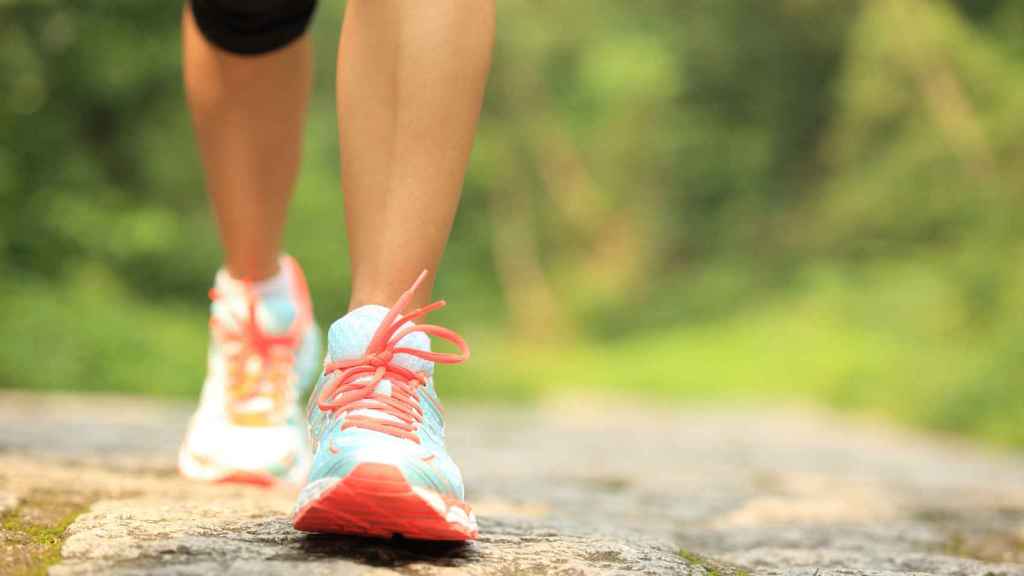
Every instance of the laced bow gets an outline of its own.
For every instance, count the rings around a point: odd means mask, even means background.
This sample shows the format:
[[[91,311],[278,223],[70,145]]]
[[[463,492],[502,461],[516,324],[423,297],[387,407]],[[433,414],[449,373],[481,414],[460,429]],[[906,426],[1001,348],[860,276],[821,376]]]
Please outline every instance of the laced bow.
[[[401,316],[401,314],[428,273],[425,269],[388,312],[375,332],[362,357],[332,362],[325,365],[324,374],[338,372],[337,376],[326,384],[317,401],[321,412],[346,413],[342,429],[357,427],[377,431],[420,443],[419,438],[414,433],[422,420],[423,412],[418,400],[418,388],[426,384],[427,377],[421,372],[415,372],[395,363],[395,355],[404,354],[432,362],[450,364],[460,363],[469,358],[469,348],[465,341],[454,331],[440,326],[425,324],[404,325],[446,305],[446,301],[440,300]],[[398,345],[402,338],[416,332],[437,337],[453,343],[458,349],[458,353],[437,353]],[[351,413],[360,409],[375,410],[394,417],[394,419]],[[377,384],[386,379],[391,383],[390,395],[376,392]],[[430,395],[424,395],[436,405]]]
[[[258,296],[250,281],[243,280],[242,284],[248,312],[245,317],[233,313],[234,327],[224,323],[215,314],[210,317],[210,326],[220,342],[236,344],[226,353],[235,366],[236,376],[230,379],[236,401],[245,401],[268,391],[263,390],[264,384],[260,382],[252,383],[245,373],[250,358],[258,358],[261,370],[266,374],[274,375],[266,371],[277,364],[290,365],[294,360],[294,351],[298,344],[300,322],[294,322],[292,328],[287,333],[278,335],[266,333],[257,321],[256,312]],[[217,300],[222,295],[214,288],[209,291],[210,300]]]

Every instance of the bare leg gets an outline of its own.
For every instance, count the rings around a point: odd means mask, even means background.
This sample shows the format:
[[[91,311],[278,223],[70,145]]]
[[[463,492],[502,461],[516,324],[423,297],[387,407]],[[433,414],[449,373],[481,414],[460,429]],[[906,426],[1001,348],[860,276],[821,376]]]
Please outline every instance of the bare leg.
[[[455,214],[482,101],[493,43],[495,11],[493,0],[432,0],[426,3],[403,0],[349,0],[339,50],[337,85],[343,185],[350,255],[353,269],[353,290],[350,309],[366,304],[391,305],[425,267],[432,273],[413,299],[413,307],[427,302]]]
[[[207,187],[213,203],[225,252],[227,270],[235,277],[260,280],[276,273],[287,207],[300,162],[302,126],[312,81],[310,40],[305,36],[278,50],[257,56],[240,56],[220,50],[206,40],[196,26],[190,10],[186,8],[183,18],[183,43],[185,87],[206,175]]]

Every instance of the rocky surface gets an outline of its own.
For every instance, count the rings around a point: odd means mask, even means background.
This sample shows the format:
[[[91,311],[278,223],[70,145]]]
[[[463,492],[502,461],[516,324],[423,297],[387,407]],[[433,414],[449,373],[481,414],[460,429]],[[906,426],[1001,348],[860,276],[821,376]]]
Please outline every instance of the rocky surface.
[[[693,408],[672,410],[551,404],[534,409],[449,406],[451,449],[465,470],[470,500],[481,519],[481,540],[468,546],[303,535],[292,530],[286,520],[294,495],[244,487],[200,485],[179,479],[174,472],[174,452],[188,415],[188,407],[133,399],[98,397],[35,397],[0,394],[0,508],[18,507],[20,501],[93,503],[69,527],[53,574],[247,574],[251,573],[358,574],[768,574],[852,574],[1024,575],[1024,458],[950,440],[925,437],[812,412]]]

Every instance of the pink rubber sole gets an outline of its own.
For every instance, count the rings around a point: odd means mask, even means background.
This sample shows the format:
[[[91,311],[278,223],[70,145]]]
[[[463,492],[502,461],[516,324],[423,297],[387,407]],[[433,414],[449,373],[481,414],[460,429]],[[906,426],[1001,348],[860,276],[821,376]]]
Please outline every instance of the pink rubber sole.
[[[293,520],[294,528],[306,532],[327,533],[389,538],[399,534],[404,538],[427,540],[464,541],[477,538],[477,532],[470,508],[466,503],[454,498],[432,494],[433,506],[410,487],[401,472],[393,465],[374,463],[362,463],[328,489],[318,498],[297,511]],[[452,515],[453,510],[458,517],[469,519],[466,523],[448,520],[447,516]],[[445,508],[440,511],[435,506]]]
[[[244,484],[256,486],[269,489],[276,487],[282,482],[278,479],[268,473],[248,472],[237,471],[229,474],[215,481],[216,483],[235,484]]]

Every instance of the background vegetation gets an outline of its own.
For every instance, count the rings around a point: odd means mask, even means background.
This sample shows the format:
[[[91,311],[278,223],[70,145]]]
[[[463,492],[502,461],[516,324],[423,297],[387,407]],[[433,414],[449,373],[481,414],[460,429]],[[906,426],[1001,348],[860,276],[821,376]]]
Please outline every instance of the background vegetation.
[[[499,2],[499,38],[487,102],[460,212],[437,292],[454,303],[437,319],[461,330],[475,346],[472,363],[442,372],[445,397],[526,399],[566,391],[693,399],[812,400],[1024,446],[1024,243],[1019,232],[1024,176],[1024,3],[1007,0],[789,0],[776,2],[669,0],[587,2]],[[17,1],[0,1],[0,334],[0,387],[126,391],[194,397],[201,383],[206,342],[206,290],[221,256],[204,194],[179,80],[178,3]],[[333,100],[333,69],[342,3],[324,1],[315,20],[317,90],[311,108],[304,166],[289,224],[287,246],[305,264],[323,324],[343,312],[348,289]]]

